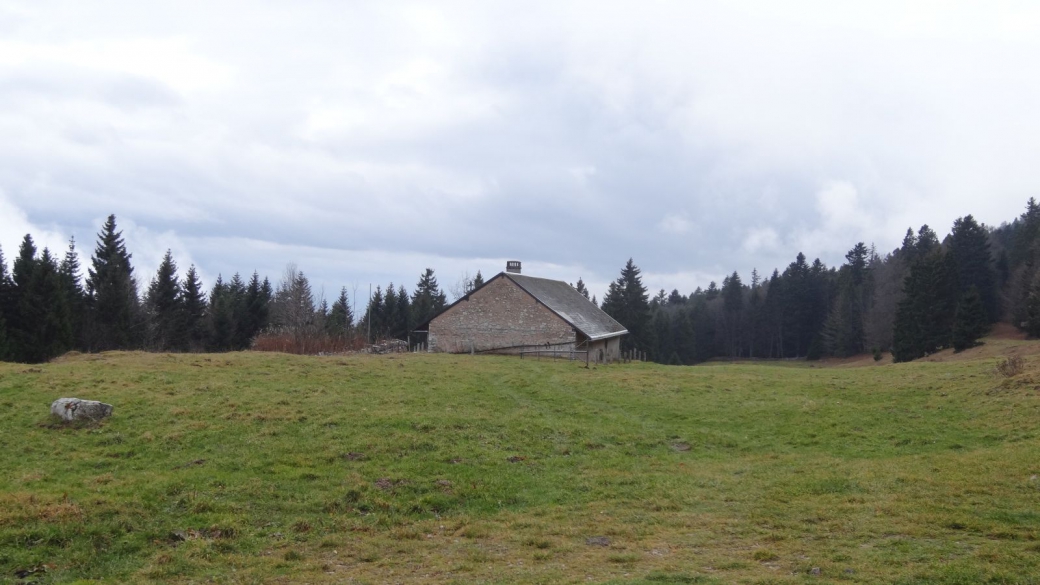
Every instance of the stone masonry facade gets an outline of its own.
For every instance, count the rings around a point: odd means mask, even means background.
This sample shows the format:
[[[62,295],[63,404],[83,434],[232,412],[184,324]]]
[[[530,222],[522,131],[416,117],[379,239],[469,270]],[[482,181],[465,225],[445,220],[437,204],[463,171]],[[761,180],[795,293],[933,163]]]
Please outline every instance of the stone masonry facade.
[[[577,337],[573,327],[531,296],[508,278],[500,277],[495,279],[429,322],[429,351],[460,353],[477,352],[520,345],[573,344]]]

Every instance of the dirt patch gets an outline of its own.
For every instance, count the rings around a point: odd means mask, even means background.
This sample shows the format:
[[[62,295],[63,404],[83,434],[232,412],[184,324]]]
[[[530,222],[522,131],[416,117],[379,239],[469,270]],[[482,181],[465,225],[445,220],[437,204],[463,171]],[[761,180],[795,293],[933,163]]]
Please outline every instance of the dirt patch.
[[[378,488],[384,491],[389,491],[396,487],[406,484],[408,480],[401,479],[395,480],[388,478],[380,478],[373,483]]]

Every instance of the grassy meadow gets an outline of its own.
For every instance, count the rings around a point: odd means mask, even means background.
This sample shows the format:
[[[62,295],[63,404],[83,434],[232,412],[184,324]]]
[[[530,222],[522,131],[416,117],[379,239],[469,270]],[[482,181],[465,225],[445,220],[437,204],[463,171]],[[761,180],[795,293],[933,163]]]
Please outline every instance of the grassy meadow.
[[[415,582],[804,583],[1040,583],[1040,356],[1027,354],[1025,373],[1006,379],[993,371],[1001,354],[1032,352],[1033,342],[993,340],[985,347],[946,361],[855,367],[798,363],[751,363],[672,367],[633,363],[586,369],[575,364],[504,357],[421,355],[306,357],[248,352],[218,355],[121,353],[68,356],[43,365],[0,364],[0,582]],[[64,426],[49,419],[49,404],[63,395],[114,403],[115,416],[98,425]]]

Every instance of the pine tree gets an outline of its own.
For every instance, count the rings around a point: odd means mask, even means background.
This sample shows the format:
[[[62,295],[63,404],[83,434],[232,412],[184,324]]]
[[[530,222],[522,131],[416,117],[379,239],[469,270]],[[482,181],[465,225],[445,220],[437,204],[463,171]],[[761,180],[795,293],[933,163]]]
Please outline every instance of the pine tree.
[[[8,325],[10,350],[13,360],[22,362],[33,361],[30,356],[34,354],[33,339],[33,331],[40,317],[37,311],[40,307],[33,302],[39,299],[26,299],[37,261],[37,250],[30,234],[26,234],[19,247],[19,252],[12,265],[10,299],[10,308]]]
[[[235,333],[234,310],[234,297],[228,284],[225,283],[219,274],[209,295],[208,320],[209,331],[207,336],[209,340],[209,350],[214,351],[228,351],[233,347]]]
[[[625,327],[630,333],[622,339],[623,350],[640,349],[645,351],[652,342],[650,338],[652,334],[649,330],[651,317],[647,289],[642,283],[639,270],[630,257],[616,282],[612,282],[601,308]]]
[[[580,293],[587,299],[591,298],[590,297],[589,292],[586,286],[581,277],[580,276],[574,288]]]
[[[962,296],[957,306],[952,333],[952,343],[955,353],[978,345],[978,340],[987,332],[989,324],[987,320],[986,314],[979,291],[973,287]]]
[[[331,335],[343,337],[348,337],[352,332],[353,321],[354,319],[350,305],[346,287],[342,287],[339,296],[332,306],[326,324],[326,332]]]
[[[228,283],[227,288],[232,319],[233,329],[231,344],[231,349],[236,351],[247,349],[250,345],[253,336],[248,312],[249,306],[247,286],[237,271]]]
[[[474,290],[479,287],[483,285],[485,281],[481,273],[478,268],[478,270],[474,279],[473,277],[471,290]]]
[[[383,300],[382,314],[384,319],[380,337],[391,338],[397,337],[399,324],[402,320],[398,314],[397,293],[396,289],[392,281],[386,288]]]
[[[182,292],[177,272],[177,267],[172,257],[172,252],[168,249],[150,284],[145,297],[145,306],[149,319],[149,345],[157,351],[182,350],[188,344],[183,320],[184,314],[181,306]]]
[[[198,274],[193,263],[186,273],[181,289],[181,295],[179,305],[182,315],[180,320],[185,348],[191,351],[201,351],[208,344],[208,336],[206,322],[207,303]]]
[[[893,336],[893,357],[896,362],[908,361],[919,358],[949,346],[951,342],[953,319],[956,309],[955,298],[955,276],[948,256],[939,249],[935,249],[926,256],[919,258],[911,268],[904,285],[904,297],[898,305]]]
[[[824,327],[822,338],[829,352],[840,357],[846,357],[860,353],[864,350],[864,317],[866,313],[866,305],[868,273],[868,251],[864,243],[859,242],[846,255],[847,264],[839,271],[839,291]]]
[[[708,288],[704,291],[705,299],[709,301],[713,300],[719,296],[719,289],[715,281],[710,281]]]
[[[128,349],[136,347],[140,336],[137,286],[130,261],[132,255],[127,252],[121,232],[117,231],[115,216],[110,215],[98,236],[98,240],[92,260],[92,266],[88,271],[87,285],[90,337],[89,350],[100,351],[118,349]]]
[[[270,305],[272,298],[272,290],[268,278],[260,281],[258,273],[254,271],[245,292],[238,333],[238,340],[243,349],[249,346],[252,340],[268,326],[270,315]]]
[[[989,237],[984,227],[979,225],[970,214],[954,221],[949,241],[949,253],[954,266],[958,297],[966,294],[972,287],[976,288],[985,310],[987,324],[995,321],[997,317],[996,277],[992,265],[993,261],[990,251]]]
[[[394,337],[401,339],[407,339],[408,334],[411,329],[413,324],[411,320],[411,309],[409,297],[403,285],[399,287],[397,294],[397,304],[396,313],[398,317],[395,330]]]
[[[1025,304],[1025,319],[1023,323],[1023,328],[1030,337],[1035,338],[1040,338],[1040,274],[1033,278]]]
[[[726,353],[732,357],[738,357],[740,353],[743,303],[743,285],[739,274],[735,271],[724,280],[721,295],[723,306],[723,317],[725,329],[726,345]]]
[[[74,236],[71,240],[59,267],[59,275],[62,282],[70,312],[70,316],[73,330],[73,346],[79,346],[83,344],[85,314],[86,310],[86,294],[81,283],[82,279],[81,270],[78,254],[75,247],[75,240]]]
[[[20,322],[21,328],[18,332],[18,352],[16,360],[31,363],[44,362],[65,352],[72,347],[72,327],[65,293],[58,271],[57,263],[46,247],[40,257],[31,259],[32,272],[18,294]]]
[[[6,261],[3,252],[2,247],[0,247],[0,361],[5,361],[11,359],[11,343],[8,323],[11,315],[15,312],[14,301],[14,285],[8,272]]]
[[[420,278],[412,295],[411,301],[412,323],[416,325],[423,323],[430,319],[443,310],[447,303],[446,295],[439,288],[433,269],[427,268]]]
[[[383,293],[381,287],[377,285],[375,290],[369,300],[364,317],[362,317],[359,327],[360,332],[366,337],[367,342],[372,343],[378,339],[385,326],[385,305],[383,299]]]

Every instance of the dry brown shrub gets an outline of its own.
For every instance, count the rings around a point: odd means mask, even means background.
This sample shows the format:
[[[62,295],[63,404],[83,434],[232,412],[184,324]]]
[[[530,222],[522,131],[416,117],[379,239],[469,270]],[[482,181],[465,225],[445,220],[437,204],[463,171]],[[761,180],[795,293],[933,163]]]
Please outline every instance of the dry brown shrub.
[[[331,355],[357,351],[365,347],[364,339],[359,337],[351,337],[333,336],[322,334],[297,335],[287,332],[272,331],[274,332],[265,332],[257,336],[253,342],[252,349],[258,351],[280,352],[303,355]]]
[[[1023,372],[1024,368],[1024,362],[1022,358],[1018,356],[1010,356],[998,362],[995,368],[997,373],[1000,375],[1008,378],[1013,377]]]

